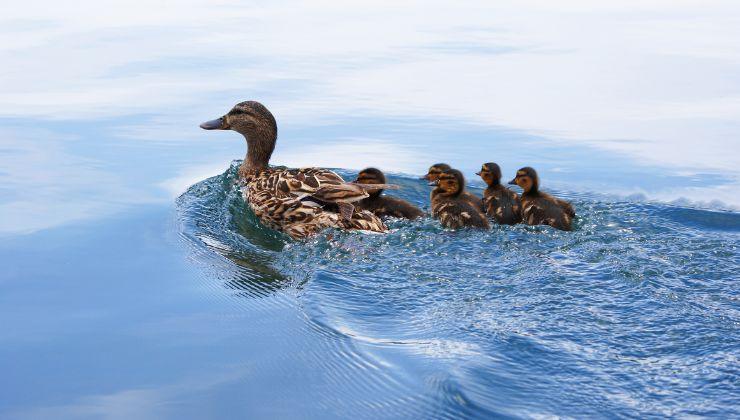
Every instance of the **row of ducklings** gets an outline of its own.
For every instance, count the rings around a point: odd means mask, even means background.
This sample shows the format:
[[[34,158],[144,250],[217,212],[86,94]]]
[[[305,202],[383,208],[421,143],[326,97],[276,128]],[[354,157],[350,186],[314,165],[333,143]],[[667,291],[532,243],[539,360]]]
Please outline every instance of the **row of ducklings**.
[[[431,193],[431,204],[432,216],[440,221],[444,227],[453,229],[465,227],[489,229],[489,217],[499,224],[511,225],[521,223],[532,225],[548,225],[561,230],[571,231],[575,210],[570,203],[547,194],[539,190],[539,179],[536,171],[530,167],[525,167],[518,170],[510,185],[518,185],[523,191],[521,197],[515,192],[501,184],[501,169],[497,163],[485,163],[477,174],[483,179],[487,186],[482,199],[465,190],[465,179],[461,172],[442,162],[431,166],[424,177],[434,188]],[[356,208],[370,211],[380,217],[391,217],[415,219],[424,215],[420,209],[408,202],[399,198],[382,195],[383,190],[372,190],[369,197],[355,203]],[[375,168],[367,168],[359,173],[355,183],[368,184],[386,184],[386,178],[382,171]]]

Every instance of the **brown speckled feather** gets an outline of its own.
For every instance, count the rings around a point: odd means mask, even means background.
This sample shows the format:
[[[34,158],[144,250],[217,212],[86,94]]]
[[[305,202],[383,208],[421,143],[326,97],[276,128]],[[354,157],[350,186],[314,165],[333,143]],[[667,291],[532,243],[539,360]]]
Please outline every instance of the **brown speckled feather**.
[[[473,205],[461,195],[456,197],[448,197],[433,193],[432,198],[432,216],[438,219],[445,228],[456,229],[468,226],[485,229],[489,229],[489,223],[478,207]]]
[[[530,225],[538,225],[542,224],[551,226],[557,229],[569,231],[572,229],[572,220],[575,214],[573,207],[568,203],[568,207],[563,207],[560,202],[562,201],[544,193],[540,193],[534,196],[530,196],[526,194],[522,196],[522,217],[524,222]]]
[[[487,215],[495,220],[499,224],[506,224],[511,225],[519,223],[522,219],[521,214],[521,201],[518,194],[501,185],[496,185],[487,188],[484,192],[483,206]]]
[[[369,197],[364,188],[346,182],[337,174],[329,170],[317,168],[287,169],[269,168],[252,174],[246,174],[242,179],[244,186],[242,190],[245,199],[260,220],[269,227],[282,231],[295,239],[305,238],[327,228],[337,228],[383,232],[388,230],[380,219],[368,211],[356,210],[352,213],[350,218],[342,218],[335,206],[340,203],[351,203]]]

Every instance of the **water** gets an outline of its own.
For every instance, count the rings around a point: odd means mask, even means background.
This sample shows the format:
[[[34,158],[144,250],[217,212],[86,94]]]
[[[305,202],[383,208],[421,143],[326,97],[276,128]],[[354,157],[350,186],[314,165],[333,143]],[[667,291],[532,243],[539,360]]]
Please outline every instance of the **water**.
[[[740,416],[738,273],[740,269],[740,125],[737,120],[740,91],[740,9],[732,2],[630,5],[561,3],[554,7],[516,2],[317,4],[286,2],[105,2],[33,0],[0,4],[0,307],[0,419],[407,418]],[[391,222],[392,232],[382,236],[335,232],[299,244],[257,225],[234,188],[234,160],[244,156],[245,142],[233,132],[204,132],[197,124],[225,113],[234,103],[251,98],[265,103],[278,119],[279,138],[272,162],[277,165],[333,167],[348,178],[367,165],[385,169],[403,197],[427,208],[429,187],[417,179],[433,162],[445,161],[462,170],[476,192],[481,185],[473,174],[485,160],[499,163],[507,177],[526,164],[539,170],[544,189],[574,201],[579,216],[573,233],[541,227],[494,227],[491,232],[442,231],[434,221]]]
[[[380,407],[391,416],[413,417],[564,416],[660,416],[693,415],[729,417],[738,415],[737,333],[739,324],[737,274],[740,252],[740,215],[607,199],[586,194],[569,195],[581,215],[573,234],[544,227],[495,227],[492,232],[442,230],[434,221],[393,221],[389,235],[325,234],[305,243],[293,243],[260,227],[240,197],[235,181],[236,162],[228,172],[193,185],[177,202],[183,235],[193,257],[207,268],[217,254],[232,262],[232,274],[214,282],[246,300],[247,311],[276,299],[303,318],[299,328],[320,336],[321,351],[301,348],[301,357],[308,366],[319,365],[332,390],[313,397],[336,409],[371,417]],[[390,180],[404,186],[399,195],[421,206],[427,205],[428,186],[411,177],[393,176]],[[291,377],[293,365],[271,367],[273,375]],[[300,348],[293,332],[287,334],[287,347]]]

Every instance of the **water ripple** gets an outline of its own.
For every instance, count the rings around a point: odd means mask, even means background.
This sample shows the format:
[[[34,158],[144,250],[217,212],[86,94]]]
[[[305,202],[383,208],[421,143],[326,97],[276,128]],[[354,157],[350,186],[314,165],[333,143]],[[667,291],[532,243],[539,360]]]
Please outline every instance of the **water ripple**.
[[[545,227],[494,227],[491,232],[442,230],[434,220],[392,221],[388,235],[345,233],[318,236],[306,242],[291,242],[259,225],[234,188],[236,162],[226,173],[195,185],[178,200],[182,236],[193,256],[210,274],[210,291],[216,295],[243,298],[245,309],[280,303],[300,311],[306,331],[322,339],[299,356],[326,378],[334,393],[316,403],[330,410],[354,407],[367,414],[381,408],[394,417],[583,416],[619,414],[630,416],[669,415],[739,415],[737,348],[740,319],[737,283],[740,264],[740,213],[706,211],[658,204],[605,199],[587,194],[561,194],[574,201],[579,214],[575,232],[561,232]],[[427,207],[428,188],[419,180],[392,175],[389,181],[403,185],[400,196]],[[294,345],[287,330],[285,345]]]

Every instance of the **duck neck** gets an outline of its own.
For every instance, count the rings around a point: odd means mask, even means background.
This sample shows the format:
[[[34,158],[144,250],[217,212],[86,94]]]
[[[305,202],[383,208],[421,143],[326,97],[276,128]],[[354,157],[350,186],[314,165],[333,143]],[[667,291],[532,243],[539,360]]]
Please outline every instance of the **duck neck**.
[[[242,173],[253,173],[258,172],[268,167],[270,158],[275,146],[276,138],[276,133],[272,133],[264,131],[254,131],[249,133],[243,133],[247,142],[247,153],[241,167]]]
[[[533,186],[533,187],[523,193],[523,195],[529,196],[532,197],[538,196],[540,193],[537,187],[538,186]]]

